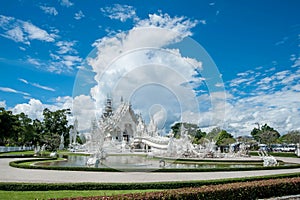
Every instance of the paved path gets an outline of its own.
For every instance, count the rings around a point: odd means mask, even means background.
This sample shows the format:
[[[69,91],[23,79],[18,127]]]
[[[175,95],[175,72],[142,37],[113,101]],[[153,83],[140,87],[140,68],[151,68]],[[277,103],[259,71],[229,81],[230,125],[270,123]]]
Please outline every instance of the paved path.
[[[296,172],[300,173],[300,168],[296,169],[261,170],[253,171],[243,171],[221,172],[213,172],[171,173],[140,172],[93,172],[71,171],[44,170],[40,170],[34,169],[35,170],[14,168],[9,166],[9,162],[14,160],[18,160],[20,159],[2,158],[0,161],[0,182],[24,182],[47,183],[76,183],[80,182],[117,183],[147,182],[177,181],[192,180],[208,180],[230,178],[236,178],[258,176],[278,174],[292,173]],[[300,163],[300,158],[276,158],[288,162]]]

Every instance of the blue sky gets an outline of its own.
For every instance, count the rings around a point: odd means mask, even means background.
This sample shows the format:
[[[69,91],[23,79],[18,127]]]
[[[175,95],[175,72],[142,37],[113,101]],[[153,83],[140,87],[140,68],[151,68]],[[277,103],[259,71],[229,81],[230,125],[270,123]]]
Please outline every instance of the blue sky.
[[[291,130],[300,129],[300,28],[300,1],[294,0],[232,1],[176,1],[172,0],[160,1],[91,1],[60,0],[46,1],[10,0],[0,2],[0,105],[17,112],[25,112],[31,117],[41,117],[41,112],[44,107],[55,109],[70,107],[74,104],[73,88],[77,73],[82,69],[83,62],[96,45],[103,44],[103,38],[114,38],[117,34],[132,30],[136,27],[145,27],[148,22],[154,24],[154,17],[159,18],[158,27],[163,28],[177,28],[181,26],[186,27],[180,34],[188,36],[203,47],[211,57],[220,73],[225,87],[224,91],[222,107],[224,114],[221,119],[211,120],[218,111],[207,108],[200,114],[196,112],[189,115],[191,123],[195,117],[199,125],[205,130],[219,125],[236,135],[248,135],[256,122],[269,124],[284,134]],[[202,105],[206,105],[207,99],[213,99],[213,90],[208,97],[206,92],[195,97]],[[82,97],[80,105],[92,100]],[[194,91],[199,92],[202,88],[198,85]],[[136,107],[142,113],[144,109]],[[108,95],[103,91],[102,97]],[[215,108],[221,106],[217,102]],[[171,116],[170,120],[177,120]],[[137,104],[143,99],[138,99]]]

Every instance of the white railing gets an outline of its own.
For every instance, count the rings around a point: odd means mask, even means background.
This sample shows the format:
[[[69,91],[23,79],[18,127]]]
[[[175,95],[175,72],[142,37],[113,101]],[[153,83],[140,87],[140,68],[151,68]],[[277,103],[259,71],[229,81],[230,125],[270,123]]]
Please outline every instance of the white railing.
[[[0,152],[7,152],[20,151],[24,151],[31,150],[34,148],[30,147],[24,147],[26,146],[18,147],[10,147],[0,146]]]

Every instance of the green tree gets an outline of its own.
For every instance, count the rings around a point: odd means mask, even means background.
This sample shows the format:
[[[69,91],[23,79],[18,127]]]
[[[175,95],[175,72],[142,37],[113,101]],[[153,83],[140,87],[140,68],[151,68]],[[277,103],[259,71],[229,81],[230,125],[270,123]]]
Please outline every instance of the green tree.
[[[291,131],[290,131],[286,134],[280,137],[279,140],[282,143],[287,143],[289,144],[294,143],[292,144],[300,143],[300,131],[298,130],[293,130]]]
[[[226,130],[221,130],[221,133],[220,131],[216,137],[215,136],[216,144],[219,146],[225,146],[231,144],[235,142],[235,140],[232,135],[227,132]]]
[[[216,127],[212,129],[206,136],[207,139],[211,141],[212,140],[216,140],[216,138],[218,135],[222,130],[220,127]]]
[[[34,134],[34,132],[32,124],[32,120],[26,115],[22,112],[22,113],[16,115],[17,119],[18,117],[18,122],[16,128],[15,128],[17,132],[16,145],[20,146],[25,145],[31,145],[32,143],[32,137]]]
[[[176,123],[172,126],[171,127],[172,130],[174,135],[172,136],[175,138],[179,139],[180,137],[180,128],[182,123],[178,122],[179,123]]]
[[[201,131],[201,130],[198,126],[198,125],[190,123],[181,123],[179,122],[175,124],[170,128],[173,130],[174,136],[176,139],[180,138],[182,124],[188,134],[189,135],[193,138],[192,141],[194,143],[195,143],[199,144],[199,140],[206,135],[206,133]]]
[[[192,143],[199,144],[201,144],[202,141],[200,140],[203,138],[205,138],[206,134],[206,132],[202,132],[201,129],[198,129],[193,139]]]
[[[43,128],[44,128],[43,139],[44,143],[46,143],[48,149],[52,151],[57,150],[60,144],[60,136],[63,135],[65,139],[65,143],[68,138],[69,140],[69,134],[70,126],[68,126],[67,114],[71,114],[69,109],[64,109],[60,110],[52,111],[46,108],[43,112],[44,119]]]
[[[251,135],[256,141],[260,141],[260,136],[261,132],[260,128],[258,129],[259,128],[255,128],[251,131]]]
[[[16,145],[18,138],[18,130],[17,132],[18,124],[18,120],[17,116],[13,115],[11,111],[6,111],[5,108],[1,107],[0,110],[0,145],[3,146],[11,146]]]
[[[33,129],[32,136],[32,145],[36,146],[40,146],[43,142],[42,138],[43,136],[44,130],[43,126],[43,122],[39,121],[41,120],[35,119],[32,124]]]
[[[273,128],[269,126],[266,124],[262,125],[264,126],[258,128],[254,128],[251,132],[251,134],[255,140],[256,140],[261,143],[267,144],[269,145],[273,143],[276,143],[277,140],[280,136],[279,132]]]

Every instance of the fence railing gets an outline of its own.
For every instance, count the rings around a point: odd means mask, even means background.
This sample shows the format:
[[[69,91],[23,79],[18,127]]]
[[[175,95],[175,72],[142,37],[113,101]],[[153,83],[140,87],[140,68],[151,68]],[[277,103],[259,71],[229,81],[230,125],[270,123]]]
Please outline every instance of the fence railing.
[[[17,147],[10,147],[0,146],[0,152],[7,152],[20,151],[24,151],[31,150],[34,148],[32,147],[25,146]]]

